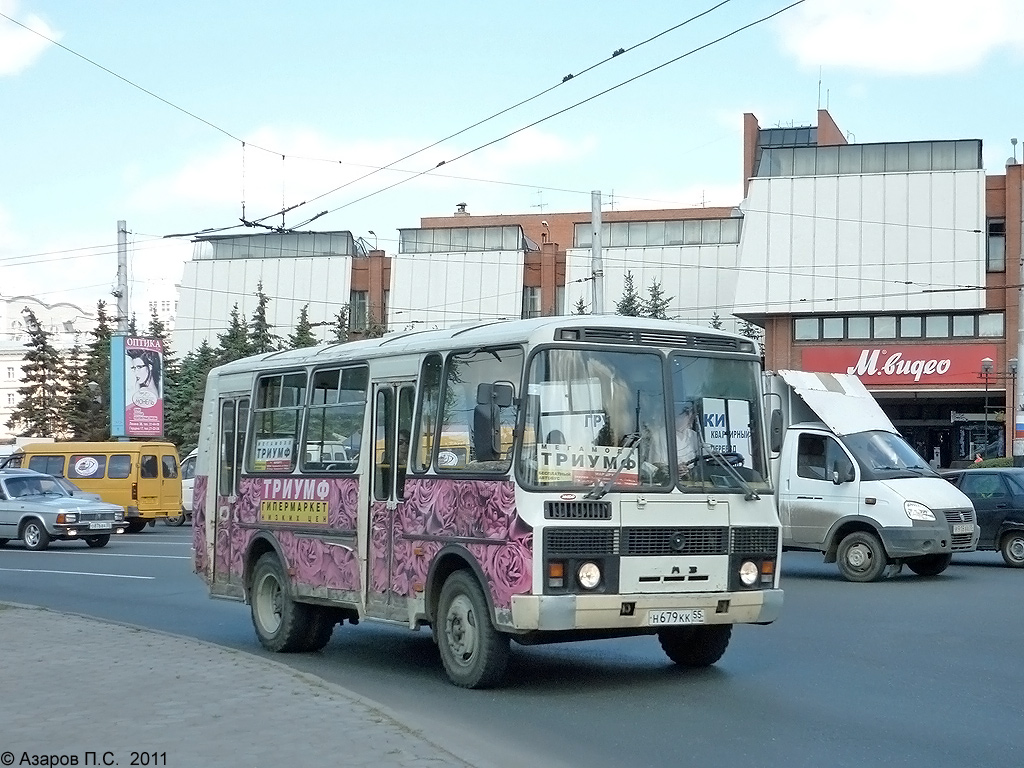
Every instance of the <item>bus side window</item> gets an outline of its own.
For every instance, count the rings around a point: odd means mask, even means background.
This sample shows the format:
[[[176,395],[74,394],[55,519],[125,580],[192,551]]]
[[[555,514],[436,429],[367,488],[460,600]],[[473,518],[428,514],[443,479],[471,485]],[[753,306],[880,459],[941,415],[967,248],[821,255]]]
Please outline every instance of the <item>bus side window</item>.
[[[158,471],[158,466],[157,457],[154,455],[142,455],[140,463],[140,478],[156,478],[159,476]]]

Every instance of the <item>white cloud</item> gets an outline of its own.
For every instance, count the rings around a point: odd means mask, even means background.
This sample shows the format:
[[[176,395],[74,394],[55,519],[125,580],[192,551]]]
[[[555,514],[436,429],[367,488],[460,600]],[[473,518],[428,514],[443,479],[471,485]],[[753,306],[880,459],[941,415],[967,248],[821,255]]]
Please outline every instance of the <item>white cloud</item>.
[[[31,66],[35,62],[50,43],[39,35],[58,41],[62,35],[48,26],[40,17],[31,14],[27,15],[18,14],[18,0],[0,0],[0,12],[9,17],[14,19],[25,27],[4,19],[0,19],[0,76],[17,74]],[[32,30],[40,34],[33,34]]]
[[[783,45],[806,67],[835,66],[881,72],[932,74],[970,69],[998,50],[1008,47],[1024,53],[1024,5],[1018,0],[976,0],[969,4],[954,0],[816,0],[800,6],[780,21]]]

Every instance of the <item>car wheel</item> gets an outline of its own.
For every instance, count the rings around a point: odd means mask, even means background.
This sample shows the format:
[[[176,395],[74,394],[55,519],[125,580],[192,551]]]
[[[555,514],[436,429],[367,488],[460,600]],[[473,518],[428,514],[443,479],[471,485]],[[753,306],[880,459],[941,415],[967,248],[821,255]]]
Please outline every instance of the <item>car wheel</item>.
[[[311,606],[296,602],[290,597],[288,585],[284,571],[276,554],[269,552],[258,559],[253,575],[250,598],[251,618],[260,643],[269,650],[275,652],[293,652],[311,649],[310,636],[311,630]]]
[[[1024,567],[1024,531],[1017,531],[1007,532],[1001,540],[1000,547],[1000,551],[1006,565],[1019,568]]]
[[[41,522],[37,520],[33,519],[25,523],[22,533],[22,537],[25,547],[30,550],[37,551],[45,550],[48,546],[50,541],[50,536]]]
[[[147,524],[147,520],[140,518],[132,518],[127,521],[127,533],[138,533],[142,531]]]
[[[500,682],[505,673],[510,653],[508,636],[494,629],[482,590],[475,578],[466,571],[456,571],[447,578],[440,593],[437,618],[438,629],[435,633],[443,665],[451,682],[460,687],[477,689],[492,687]]]
[[[4,546],[8,543],[9,539],[4,538],[0,538],[0,547]]]
[[[663,629],[658,632],[658,638],[663,650],[672,661],[681,666],[692,667],[705,667],[715,664],[723,655],[731,639],[732,624],[691,627],[678,627]]]
[[[872,582],[880,579],[888,563],[887,556],[882,543],[876,535],[865,531],[856,531],[844,537],[839,545],[837,553],[837,564],[841,574],[847,580],[853,582]]]
[[[186,514],[183,509],[179,515],[169,516],[164,519],[164,524],[168,526],[179,527],[183,525],[186,519]]]
[[[947,569],[951,562],[952,558],[952,554],[935,554],[918,557],[908,558],[905,561],[910,570],[916,574],[925,577],[932,577],[940,574]]]
[[[91,548],[101,548],[107,545],[110,539],[110,534],[103,534],[105,535],[90,536],[85,539],[87,545]]]

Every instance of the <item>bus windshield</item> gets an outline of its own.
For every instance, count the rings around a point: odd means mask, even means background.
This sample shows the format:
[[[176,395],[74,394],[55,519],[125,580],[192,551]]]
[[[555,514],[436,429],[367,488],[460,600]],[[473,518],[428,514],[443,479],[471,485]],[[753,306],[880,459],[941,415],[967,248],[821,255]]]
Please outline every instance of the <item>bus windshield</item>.
[[[606,485],[613,490],[638,491],[669,490],[675,485],[684,491],[750,492],[767,490],[765,461],[760,432],[759,367],[755,361],[674,354],[667,361],[660,353],[631,350],[546,349],[533,356],[527,376],[525,423],[519,470],[525,486],[590,491]]]

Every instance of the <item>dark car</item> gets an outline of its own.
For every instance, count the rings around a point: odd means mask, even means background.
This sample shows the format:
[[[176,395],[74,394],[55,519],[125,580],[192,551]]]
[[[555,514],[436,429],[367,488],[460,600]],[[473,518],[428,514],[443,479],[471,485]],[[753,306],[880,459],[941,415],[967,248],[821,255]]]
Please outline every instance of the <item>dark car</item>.
[[[1024,468],[979,468],[942,472],[943,477],[958,487],[972,502],[975,508],[980,531],[977,550],[999,550],[1006,564],[1012,567],[1024,567]]]

